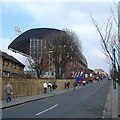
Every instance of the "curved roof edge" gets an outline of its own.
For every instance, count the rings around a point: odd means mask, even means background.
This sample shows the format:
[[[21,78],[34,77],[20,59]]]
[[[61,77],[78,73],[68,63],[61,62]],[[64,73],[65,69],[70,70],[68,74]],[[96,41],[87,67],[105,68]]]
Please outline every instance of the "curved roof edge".
[[[14,47],[14,45],[18,43],[19,42],[23,42],[21,41],[27,40],[31,38],[42,39],[45,35],[51,33],[52,32],[56,32],[63,31],[58,29],[52,28],[32,28],[34,29],[30,29],[24,32],[14,39],[8,47],[8,49]]]
[[[53,32],[58,32],[63,31],[58,29],[52,28],[32,28],[34,29],[30,29],[24,32],[13,40],[8,47],[8,49],[10,49],[15,52],[25,54],[23,55],[28,55],[29,53],[30,39],[30,38],[41,39],[48,34],[52,33]]]
[[[30,38],[41,39],[45,36],[53,32],[66,32],[64,31],[59,29],[51,28],[32,28],[34,29],[30,29],[24,32],[13,40],[8,47],[8,49],[11,49],[13,51],[21,54],[21,53],[26,56],[27,55],[29,55],[30,47],[29,48],[30,44]],[[87,64],[85,65],[88,66],[87,61],[84,55],[82,54],[84,57],[83,56],[84,61],[84,63],[82,59],[83,64]]]

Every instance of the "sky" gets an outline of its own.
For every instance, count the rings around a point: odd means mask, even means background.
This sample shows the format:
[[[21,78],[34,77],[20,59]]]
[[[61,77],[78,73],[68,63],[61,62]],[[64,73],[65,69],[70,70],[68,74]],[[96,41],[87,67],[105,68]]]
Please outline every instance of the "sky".
[[[0,50],[6,52],[14,57],[20,61],[24,64],[26,64],[26,60],[25,60],[24,56],[21,55],[17,53],[14,53],[10,50],[8,50],[8,46],[17,36],[15,30],[15,26],[19,27],[23,33],[24,32],[33,28],[51,28],[62,29],[66,28],[75,32],[80,40],[82,44],[82,51],[87,60],[89,68],[94,70],[94,69],[98,68],[102,69],[106,71],[109,71],[109,66],[107,62],[107,59],[102,49],[101,44],[100,38],[93,23],[91,19],[90,14],[91,13],[94,18],[98,23],[101,27],[104,24],[111,14],[110,7],[114,8],[115,4],[113,3],[118,1],[111,0],[113,1],[108,0],[106,1],[98,0],[98,2],[84,0],[84,2],[80,0],[76,0],[72,1],[68,0],[65,2],[62,0],[49,0],[49,3],[47,0],[41,1],[43,0],[17,0],[17,2],[12,0],[2,0],[0,6],[0,15],[2,19],[1,18],[0,27],[2,29],[0,32]]]

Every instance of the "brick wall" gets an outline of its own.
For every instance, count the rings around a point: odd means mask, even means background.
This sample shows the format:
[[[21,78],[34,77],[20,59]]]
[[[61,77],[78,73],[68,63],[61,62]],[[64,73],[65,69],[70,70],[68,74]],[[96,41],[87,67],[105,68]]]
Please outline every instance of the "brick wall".
[[[4,78],[0,81],[2,85],[2,95],[0,95],[0,99],[4,99],[5,97],[5,85],[6,85],[8,81],[10,81],[12,86],[13,86],[13,93],[14,91],[13,97],[17,97],[26,96],[34,94],[39,94],[43,93],[43,84],[46,80],[47,83],[50,81],[47,79],[18,79]],[[73,82],[75,81],[74,79],[70,80],[58,80],[52,79],[54,80],[50,80],[52,82],[50,83],[56,82],[57,86],[58,86],[57,89],[58,90],[64,89],[64,83],[68,81],[70,81],[71,84],[70,87],[73,87]]]

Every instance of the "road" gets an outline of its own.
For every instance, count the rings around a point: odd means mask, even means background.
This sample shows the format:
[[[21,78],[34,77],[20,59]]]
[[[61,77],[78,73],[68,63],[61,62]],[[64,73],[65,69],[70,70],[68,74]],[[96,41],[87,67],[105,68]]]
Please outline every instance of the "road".
[[[110,84],[110,80],[105,80],[105,79],[97,83],[86,85],[87,86],[82,86],[80,89],[74,90],[70,92],[64,93],[66,94],[56,95],[56,96],[43,99],[28,103],[14,107],[9,108],[2,110],[3,118],[102,118],[103,112],[104,107]]]
[[[118,115],[120,119],[120,85],[118,85]]]

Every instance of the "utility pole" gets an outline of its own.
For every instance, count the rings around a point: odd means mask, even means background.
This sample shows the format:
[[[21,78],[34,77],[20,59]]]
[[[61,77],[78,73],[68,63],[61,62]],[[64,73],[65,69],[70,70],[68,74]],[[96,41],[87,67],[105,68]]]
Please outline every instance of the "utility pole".
[[[51,58],[50,60],[51,57],[50,56],[53,51],[50,51],[49,49],[49,80],[50,82],[51,72]]]
[[[116,71],[115,58],[116,60],[115,55],[115,48],[113,48],[113,59],[114,57],[113,64],[113,88],[116,89]]]
[[[118,48],[119,46],[118,51],[118,64],[119,62],[118,71],[118,75],[119,73],[118,78],[118,82],[120,82],[120,0],[118,3]]]
[[[120,47],[120,0],[118,3],[118,47]],[[118,50],[118,62],[120,66],[120,50]]]

